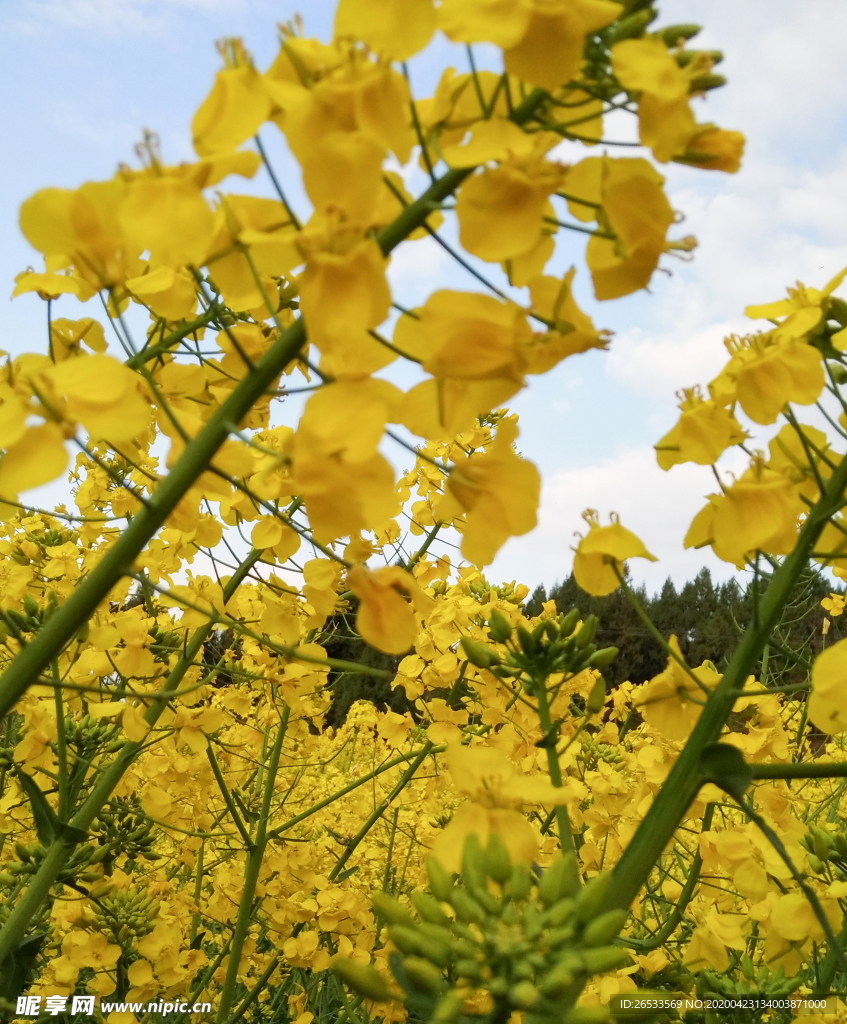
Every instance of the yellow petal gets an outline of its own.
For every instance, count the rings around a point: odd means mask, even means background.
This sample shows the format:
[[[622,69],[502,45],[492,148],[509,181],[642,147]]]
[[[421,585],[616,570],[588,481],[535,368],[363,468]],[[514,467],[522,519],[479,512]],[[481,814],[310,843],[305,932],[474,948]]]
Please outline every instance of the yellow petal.
[[[40,426],[28,428],[20,439],[8,448],[0,460],[0,494],[7,499],[15,499],[19,493],[49,482],[63,473],[68,463],[68,456],[64,446],[64,436],[60,427],[54,423],[46,423]]]

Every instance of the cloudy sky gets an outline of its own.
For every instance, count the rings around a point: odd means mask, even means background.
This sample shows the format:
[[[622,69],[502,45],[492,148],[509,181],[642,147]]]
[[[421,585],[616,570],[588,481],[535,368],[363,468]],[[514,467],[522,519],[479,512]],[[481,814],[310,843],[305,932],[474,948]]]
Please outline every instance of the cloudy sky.
[[[847,33],[847,6],[840,0],[665,0],[658,25],[692,21],[706,26],[696,44],[724,50],[728,86],[696,104],[698,119],[743,131],[749,142],[743,170],[734,177],[669,165],[663,170],[672,204],[686,215],[679,234],[695,233],[700,243],[694,262],[668,261],[669,275],[657,274],[650,292],[603,304],[594,302],[585,270],[577,274],[577,295],[596,323],[616,332],[611,351],[573,358],[533,383],[513,405],[521,417],[521,451],[538,464],[545,479],[539,525],[532,534],[508,542],[488,576],[550,585],[570,571],[572,537],[585,507],[617,511],[660,561],[633,567],[636,577],[657,588],[668,574],[682,582],[706,563],[721,577],[730,571],[707,552],[682,552],[682,537],[713,483],[709,469],[684,465],[666,474],[656,468],[652,446],[676,421],[675,390],[708,380],[723,364],[722,336],[746,328],[744,305],[776,299],[796,278],[819,286],[847,263],[847,80],[842,49]],[[5,102],[0,109],[3,143],[0,155],[0,275],[11,293],[13,275],[37,259],[17,230],[17,207],[31,192],[48,185],[73,187],[87,179],[109,177],[119,162],[130,162],[143,127],[157,131],[168,163],[191,158],[189,123],[219,64],[213,41],[226,35],[241,36],[261,67],[276,53],[276,25],[301,12],[308,33],[328,38],[334,4],[326,0],[21,0],[3,6],[0,23],[6,44],[0,74]],[[436,286],[476,287],[462,280],[438,248],[425,240],[394,260],[392,279],[398,299],[418,302]],[[26,295],[5,308],[3,348],[13,352],[45,349],[44,313],[37,299]],[[443,40],[412,66],[417,94],[426,95],[444,61],[461,62],[461,56]],[[274,129],[267,127],[268,144],[295,197],[302,195]],[[583,242],[577,237],[557,258],[557,269],[581,261]],[[254,188],[267,194],[267,182],[257,178]]]

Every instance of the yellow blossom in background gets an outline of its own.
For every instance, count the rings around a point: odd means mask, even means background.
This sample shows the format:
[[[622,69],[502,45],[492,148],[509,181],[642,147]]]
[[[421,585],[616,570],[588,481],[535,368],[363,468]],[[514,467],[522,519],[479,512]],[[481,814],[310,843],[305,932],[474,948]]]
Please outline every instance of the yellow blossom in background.
[[[716,462],[725,449],[744,440],[747,436],[731,413],[711,400],[704,400],[697,390],[685,391],[683,400],[680,405],[681,415],[677,425],[655,445],[659,466],[666,471],[675,465],[690,461],[703,465],[710,465]]]
[[[603,596],[617,589],[620,585],[619,574],[623,573],[623,562],[630,557],[642,557],[655,562],[655,557],[648,552],[640,540],[630,531],[621,526],[615,517],[609,526],[600,526],[596,511],[588,510],[582,515],[589,527],[589,533],[581,539],[575,552],[573,572],[576,582],[583,590],[595,596]]]
[[[534,465],[515,454],[512,449],[518,431],[514,421],[502,420],[488,452],[471,455],[456,464],[446,482],[445,494],[434,511],[439,520],[449,521],[464,513],[466,520],[463,530],[462,553],[469,560],[480,566],[490,563],[509,536],[519,536],[534,529],[540,490],[540,477]]]
[[[432,601],[423,592],[412,576],[394,565],[370,571],[363,566],[354,566],[347,574],[348,586],[360,601],[357,616],[357,627],[363,639],[378,649],[391,654],[403,654],[412,647],[417,632],[417,628],[412,608],[420,614],[425,614],[432,609]],[[408,594],[412,602],[412,607],[402,598],[402,593]]]
[[[634,703],[641,711],[646,722],[667,738],[673,740],[682,740],[686,739],[700,715],[705,698],[720,680],[721,676],[710,662],[705,662],[699,668],[687,670],[682,666],[684,662],[676,636],[671,636],[668,642],[673,654],[669,656],[666,669],[647,683],[638,689]]]

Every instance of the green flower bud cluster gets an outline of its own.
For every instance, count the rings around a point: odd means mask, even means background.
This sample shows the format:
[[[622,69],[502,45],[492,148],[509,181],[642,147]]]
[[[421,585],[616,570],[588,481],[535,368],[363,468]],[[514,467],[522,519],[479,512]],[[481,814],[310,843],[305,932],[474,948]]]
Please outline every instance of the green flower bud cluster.
[[[486,604],[492,592],[501,600],[514,605],[520,605],[523,599],[516,592],[515,583],[509,583],[497,585],[488,583],[483,576],[468,583],[468,590],[471,596]]]
[[[740,977],[707,969],[698,973],[695,985],[696,996],[701,999],[719,999],[740,1000],[750,996],[778,999],[788,996],[803,984],[803,973],[787,979],[783,967],[772,970],[765,964],[757,971],[749,955],[745,953],[739,961]],[[715,1020],[729,1024],[750,1024],[761,1019],[761,1011],[734,1008],[725,1012],[715,1011]]]
[[[847,880],[847,834],[840,832],[832,833],[817,825],[808,825],[807,833],[799,841],[808,853],[809,865],[815,873],[829,877],[833,875],[839,880]]]
[[[15,857],[5,862],[0,871],[0,885],[10,887],[24,881],[27,876],[36,874],[47,852],[47,848],[39,842],[24,843],[19,842],[14,845]],[[58,876],[58,882],[92,882],[102,878],[102,869],[94,867],[104,858],[97,847],[87,845],[80,845],[75,848]]]
[[[94,915],[101,929],[113,933],[118,943],[122,943],[128,939],[140,939],[152,931],[159,913],[161,901],[134,887],[126,890],[113,890],[103,895],[99,895],[94,906]]]
[[[594,770],[601,761],[610,764],[618,764],[624,759],[623,751],[619,748],[605,743],[594,741],[591,735],[584,732],[581,737],[581,748],[576,755],[577,759],[586,770]]]
[[[166,662],[169,656],[182,650],[182,640],[177,632],[164,630],[155,623],[148,632],[154,641],[149,644],[148,648],[158,660]]]
[[[588,668],[601,670],[613,661],[619,652],[616,647],[599,648],[594,641],[598,618],[589,614],[577,631],[580,613],[577,608],[554,619],[545,619],[531,631],[519,624],[515,629],[498,608],[491,613],[488,629],[491,642],[508,647],[503,659],[492,646],[464,637],[461,641],[462,649],[469,662],[479,668],[487,669],[500,678],[520,678],[523,688],[531,694],[536,680],[555,673],[576,674]],[[605,688],[601,682],[589,699],[589,711],[596,712],[602,707],[605,700]]]
[[[7,628],[6,635],[17,632],[22,633],[36,633],[42,626],[54,614],[58,607],[58,600],[54,592],[48,591],[43,607],[29,594],[25,594],[22,600],[23,611],[18,611],[14,609],[5,609],[2,614]]]
[[[119,724],[105,719],[96,720],[87,714],[77,721],[69,717],[65,719],[65,733],[67,745],[76,750],[80,760],[88,760],[101,748],[104,753],[113,753],[122,747],[124,742]]]
[[[525,1011],[525,1024],[600,1024],[610,1018],[605,1008],[573,1006],[587,979],[628,964],[628,951],[612,943],[626,919],[627,911],[599,912],[611,876],[598,876],[582,887],[575,856],[562,856],[537,877],[526,863],[513,864],[501,836],[494,832],[484,850],[473,833],[465,843],[460,877],[453,877],[431,856],[427,864],[430,891],[411,894],[412,911],[381,892],[372,896],[376,914],[388,924],[388,937],[397,950],[388,956],[392,974],[402,990],[407,1010],[425,1020],[444,1024],[472,1020],[462,1007],[466,999],[488,992],[494,1003],[492,1018],[505,1020],[513,1010]],[[335,964],[336,973],[353,989],[368,998],[386,998],[385,982],[372,967],[364,971]],[[383,987],[381,996],[376,996],[378,977]]]
[[[153,824],[144,813],[137,799],[119,797],[111,799],[104,809],[99,812],[89,831],[98,837],[100,843],[110,851],[109,860],[123,853],[131,860],[141,857],[149,861],[160,859],[160,854],[155,851],[155,837],[153,833]]]

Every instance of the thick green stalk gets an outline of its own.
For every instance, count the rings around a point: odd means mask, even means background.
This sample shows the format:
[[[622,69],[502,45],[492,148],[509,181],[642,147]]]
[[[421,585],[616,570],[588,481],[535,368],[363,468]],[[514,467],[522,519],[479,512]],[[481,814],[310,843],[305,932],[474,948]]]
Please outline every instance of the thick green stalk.
[[[847,457],[839,463],[819,501],[810,510],[793,551],[773,574],[771,581],[759,604],[757,624],[745,633],[723,677],[709,698],[687,742],[648,811],[614,869],[612,881],[601,909],[628,908],[646,880],[704,781],[700,766],[701,753],[706,746],[718,740],[740,690],[753,670],[777,623],[828,519],[840,509],[847,480]]]
[[[230,947],[230,958],[221,992],[215,1024],[224,1024],[230,1014],[236,986],[242,951],[253,917],[253,903],[266,847],[269,840],[268,821],[290,711],[289,706],[285,705],[270,756],[254,844],[247,852],[243,890]]]
[[[50,846],[36,873],[0,931],[0,971],[8,956],[24,937],[30,922],[46,898],[77,844],[62,837],[57,837]],[[109,766],[102,772],[88,797],[69,823],[74,828],[87,830],[145,744],[144,740],[126,742]],[[162,692],[175,693],[188,670],[193,664],[214,624],[210,623],[197,629],[167,679]],[[263,552],[254,549],[238,568],[224,589],[225,600],[232,596]],[[144,715],[147,725],[153,727],[167,705],[166,700],[155,700]]]

